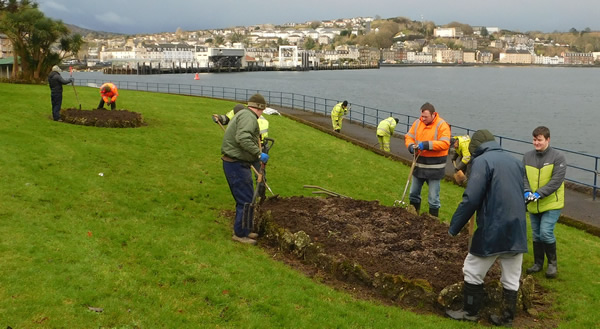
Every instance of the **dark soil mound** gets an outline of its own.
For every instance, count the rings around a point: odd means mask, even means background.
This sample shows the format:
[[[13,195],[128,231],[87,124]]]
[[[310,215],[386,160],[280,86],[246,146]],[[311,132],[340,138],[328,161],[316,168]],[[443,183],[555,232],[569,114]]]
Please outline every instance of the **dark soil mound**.
[[[402,208],[381,206],[378,202],[338,198],[312,198],[304,197],[278,198],[268,198],[262,203],[256,223],[262,236],[261,245],[283,261],[311,276],[336,287],[349,291],[361,298],[375,298],[387,303],[403,305],[415,310],[443,314],[444,307],[460,308],[462,304],[463,261],[467,254],[468,234],[466,230],[454,238],[448,235],[448,225],[429,215],[417,215]],[[502,288],[498,281],[500,277],[500,266],[496,263],[486,276],[487,314],[496,313],[501,305]],[[537,298],[539,287],[531,276],[523,277],[519,303],[521,309],[545,309],[547,303]],[[515,324],[536,327],[543,322],[522,311]],[[557,323],[544,323],[552,328]]]
[[[60,111],[60,115],[63,122],[74,124],[99,127],[120,128],[130,128],[139,127],[145,125],[141,113],[133,112],[126,110],[110,110],[102,109],[82,110],[71,108],[68,109],[63,109]]]

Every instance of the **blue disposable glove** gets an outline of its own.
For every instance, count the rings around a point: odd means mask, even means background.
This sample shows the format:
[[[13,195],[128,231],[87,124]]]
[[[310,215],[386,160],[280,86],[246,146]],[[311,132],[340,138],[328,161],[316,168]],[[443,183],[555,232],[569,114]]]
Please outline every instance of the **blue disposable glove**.
[[[418,145],[419,150],[422,150],[420,151],[424,150],[424,147],[423,142],[420,142]]]
[[[261,153],[260,157],[260,161],[265,164],[266,164],[269,159],[269,155],[265,153]]]
[[[408,146],[408,151],[412,154],[414,154],[414,144],[412,144]]]

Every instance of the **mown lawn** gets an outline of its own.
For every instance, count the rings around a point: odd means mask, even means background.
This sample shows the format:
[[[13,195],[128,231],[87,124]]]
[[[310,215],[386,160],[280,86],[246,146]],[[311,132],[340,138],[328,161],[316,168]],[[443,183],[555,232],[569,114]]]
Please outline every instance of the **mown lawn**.
[[[421,315],[373,302],[356,300],[346,294],[322,285],[275,261],[260,248],[237,244],[231,241],[231,219],[222,215],[225,210],[232,211],[235,205],[222,172],[220,156],[222,130],[210,120],[210,114],[228,112],[235,103],[204,98],[119,90],[118,107],[142,113],[149,126],[133,129],[116,129],[76,126],[52,121],[48,86],[0,84],[0,238],[0,327],[25,328],[199,328],[204,327],[247,328],[463,328],[466,324],[431,315]],[[269,116],[271,137],[276,140],[268,167],[270,187],[281,196],[310,195],[304,184],[320,185],[354,198],[377,200],[388,206],[400,197],[409,171],[405,166],[283,117]],[[550,281],[539,275],[540,282],[555,299],[554,309],[542,316],[559,318],[562,328],[590,328],[600,326],[600,280],[596,277],[600,266],[600,242],[598,238],[569,227],[557,225],[559,279]],[[462,188],[445,183],[442,187],[442,216],[447,222],[460,199]],[[77,87],[83,110],[95,108],[99,100],[98,89]],[[64,91],[63,107],[79,107],[69,84]],[[531,264],[531,251],[525,261],[525,267]]]

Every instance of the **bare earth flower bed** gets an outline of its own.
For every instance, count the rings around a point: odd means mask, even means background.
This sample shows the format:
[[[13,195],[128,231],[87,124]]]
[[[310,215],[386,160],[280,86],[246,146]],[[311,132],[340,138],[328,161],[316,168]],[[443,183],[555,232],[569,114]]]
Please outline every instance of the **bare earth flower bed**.
[[[378,202],[342,198],[274,197],[262,202],[256,222],[261,234],[260,245],[278,259],[322,282],[350,292],[359,298],[376,299],[388,304],[400,305],[418,312],[425,312],[443,315],[446,307],[457,309],[462,305],[462,265],[467,252],[468,235],[465,230],[455,238],[448,235],[448,225],[429,215],[417,215],[402,208],[381,206]],[[554,327],[559,323],[550,319],[537,319],[538,311],[548,308],[549,302],[542,298],[539,285],[535,285],[533,277],[527,275],[522,281],[519,302],[520,310],[515,321],[515,327]],[[501,307],[500,267],[495,263],[488,274],[485,285],[487,297],[482,314],[481,324],[489,324],[486,317]]]

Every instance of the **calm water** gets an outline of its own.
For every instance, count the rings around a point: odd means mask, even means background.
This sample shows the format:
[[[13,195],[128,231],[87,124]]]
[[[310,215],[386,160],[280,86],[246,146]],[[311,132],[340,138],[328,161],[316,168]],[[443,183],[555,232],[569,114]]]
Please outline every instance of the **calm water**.
[[[592,68],[504,67],[493,66],[489,67],[404,67],[367,70],[288,72],[210,73],[201,74],[199,82],[193,79],[194,74],[178,74],[141,76],[107,75],[97,72],[74,72],[74,78],[188,84],[195,84],[290,92],[333,99],[346,99],[350,102],[379,109],[418,116],[420,106],[425,102],[431,102],[443,118],[451,124],[474,129],[488,129],[495,134],[525,140],[531,140],[531,132],[537,125],[546,125],[551,129],[553,146],[600,156],[600,146],[593,134],[594,127],[600,120],[600,94],[596,91],[600,83],[600,69]]]

